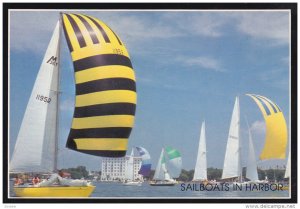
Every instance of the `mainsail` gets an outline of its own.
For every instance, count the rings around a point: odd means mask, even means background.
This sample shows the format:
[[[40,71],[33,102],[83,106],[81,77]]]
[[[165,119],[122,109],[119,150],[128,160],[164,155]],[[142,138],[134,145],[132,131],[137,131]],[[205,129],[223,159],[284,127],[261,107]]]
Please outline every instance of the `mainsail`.
[[[291,156],[289,151],[288,159],[286,164],[286,168],[284,178],[290,178],[290,175],[291,171],[290,173],[291,168],[290,164],[290,160]]]
[[[137,98],[136,91],[135,77],[129,55],[124,45],[118,36],[105,24],[99,20],[90,16],[78,14],[62,14],[64,32],[74,65],[76,89],[75,110],[71,128],[66,146],[71,149],[81,152],[98,156],[115,157],[120,157],[126,154],[128,139],[132,128],[134,124],[134,118]]]
[[[10,172],[53,172],[56,168],[56,145],[57,131],[58,91],[58,71],[60,34],[59,25],[59,21],[56,26],[48,47],[45,54],[32,90],[21,125],[10,164]]]
[[[142,164],[140,169],[138,173],[144,176],[145,177],[149,176],[151,171],[151,167],[150,156],[149,152],[144,148],[142,147],[136,147],[136,148],[138,152],[139,156],[141,156],[142,160]]]
[[[134,179],[134,152],[132,148],[132,150],[128,160],[126,162],[127,166],[126,164],[125,173],[125,177],[128,181],[129,180],[133,181]]]
[[[251,94],[246,94],[249,96],[255,101],[262,113],[265,120],[266,126],[266,135],[265,144],[263,149],[260,155],[260,160],[271,159],[285,159],[286,155],[287,137],[288,137],[287,132],[287,128],[284,116],[281,110],[278,105],[273,102],[269,99],[263,96]]]
[[[235,102],[235,103],[232,115],[231,121],[228,138],[225,157],[222,176],[222,179],[238,177],[240,177],[241,173],[241,160],[240,135],[240,113],[239,100],[237,96]]]
[[[166,164],[165,166],[166,160],[164,154],[164,149],[162,149],[157,165],[155,171],[153,178],[155,180],[164,180],[165,178],[165,173],[167,172],[166,169]]]
[[[207,169],[206,150],[206,145],[205,126],[205,122],[202,123],[200,138],[199,143],[198,152],[195,169],[193,180],[193,181],[202,180],[206,180],[207,178]]]

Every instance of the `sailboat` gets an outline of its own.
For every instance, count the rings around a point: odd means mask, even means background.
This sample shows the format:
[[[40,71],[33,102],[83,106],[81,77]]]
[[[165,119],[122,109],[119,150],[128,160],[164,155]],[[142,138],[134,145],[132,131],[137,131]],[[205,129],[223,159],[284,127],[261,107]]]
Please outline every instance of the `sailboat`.
[[[63,29],[73,62],[75,75],[76,92],[74,113],[72,124],[66,145],[70,149],[87,154],[106,157],[123,157],[126,153],[128,140],[134,121],[136,102],[136,90],[134,73],[128,52],[119,37],[103,22],[93,17],[80,14],[64,14],[56,25],[55,29],[47,49],[32,90],[21,125],[9,167],[12,173],[57,173],[58,131],[60,65],[61,61],[60,52],[61,27]],[[89,197],[96,187],[87,183],[75,184],[72,180],[55,186],[43,181],[43,184],[14,186],[14,191],[17,197]]]
[[[222,178],[224,180],[229,180],[233,181],[237,179],[240,183],[242,180],[242,176],[241,159],[241,155],[240,134],[240,114],[239,99],[240,98],[236,97],[233,111],[232,115],[231,120],[227,143],[225,157],[223,169]]]
[[[205,122],[203,122],[201,128],[201,130],[199,142],[198,152],[195,169],[195,170],[192,182],[193,181],[198,181],[202,182],[207,180],[207,168],[206,149],[206,145],[205,126]]]
[[[287,128],[284,116],[281,110],[276,103],[273,102],[269,99],[263,96],[251,94],[245,94],[251,97],[255,101],[262,113],[265,120],[266,126],[266,133],[265,144],[263,149],[260,155],[260,160],[279,159],[283,159],[285,158],[287,142]],[[232,115],[230,128],[229,133],[223,170],[222,179],[238,179],[240,183],[242,180],[241,157],[240,136],[239,132],[240,126],[240,118],[239,101],[237,97]],[[247,177],[252,181],[257,182],[255,183],[264,182],[258,180],[257,169],[254,148],[250,131],[249,127],[249,152],[247,170]]]
[[[142,185],[142,181],[138,180],[135,179],[134,172],[134,150],[133,148],[129,157],[128,161],[126,161],[125,174],[125,179],[123,183],[123,185],[128,186],[140,186]]]
[[[264,147],[260,155],[260,160],[282,159],[286,159],[286,148],[288,140],[287,127],[283,112],[282,111],[277,104],[272,101],[264,96],[252,94],[245,94],[252,98],[255,102],[259,108],[264,118],[266,126],[266,130],[265,143]]]
[[[148,177],[150,176],[151,170],[151,164],[150,160],[151,158],[149,153],[145,148],[141,147],[136,147],[136,151],[137,150],[139,155],[142,159],[142,164],[138,172],[139,174],[143,176],[143,178]]]
[[[162,149],[155,172],[153,179],[154,180],[149,183],[151,186],[173,186],[178,183],[177,182],[174,178],[178,178],[181,172],[182,162],[181,155],[179,151],[178,150],[171,147],[167,147]]]

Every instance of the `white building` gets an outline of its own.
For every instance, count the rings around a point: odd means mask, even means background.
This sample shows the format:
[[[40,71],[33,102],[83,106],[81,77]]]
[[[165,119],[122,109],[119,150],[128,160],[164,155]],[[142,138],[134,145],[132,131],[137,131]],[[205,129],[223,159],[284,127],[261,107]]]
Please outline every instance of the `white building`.
[[[128,166],[129,156],[124,156],[126,157],[118,158],[102,158],[101,178],[101,181],[121,181],[125,180],[125,172]],[[138,173],[142,163],[142,161],[141,157],[133,157],[133,168],[134,180],[143,179],[143,176],[139,174]]]

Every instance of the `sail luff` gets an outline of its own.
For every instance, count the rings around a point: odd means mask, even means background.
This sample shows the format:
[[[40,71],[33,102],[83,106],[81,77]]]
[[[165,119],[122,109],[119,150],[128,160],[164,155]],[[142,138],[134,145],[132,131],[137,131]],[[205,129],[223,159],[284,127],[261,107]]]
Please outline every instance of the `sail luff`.
[[[241,173],[240,150],[240,113],[239,100],[237,96],[236,98],[234,108],[232,114],[229,132],[228,137],[224,162],[222,177],[222,179],[238,177],[240,177]]]
[[[193,178],[193,181],[202,180],[208,179],[207,178],[207,168],[206,149],[206,143],[205,126],[205,122],[203,122],[201,128],[201,130],[199,142],[198,153],[196,163],[195,170]]]

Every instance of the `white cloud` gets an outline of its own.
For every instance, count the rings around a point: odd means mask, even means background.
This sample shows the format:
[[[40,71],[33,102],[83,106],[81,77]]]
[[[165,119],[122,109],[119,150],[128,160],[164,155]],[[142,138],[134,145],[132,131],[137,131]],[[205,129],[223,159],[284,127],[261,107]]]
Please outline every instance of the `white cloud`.
[[[175,60],[179,61],[185,65],[190,66],[197,68],[219,72],[225,72],[224,68],[223,70],[220,63],[217,59],[210,57],[203,56],[199,56],[197,57],[179,57]]]
[[[147,15],[147,12],[134,11],[130,12],[124,11],[111,12],[103,11],[87,11],[83,13],[95,16],[107,23],[121,38],[129,49],[137,53],[136,51],[145,51],[147,47],[145,44],[151,44],[160,39],[193,37],[216,38],[224,36],[230,36],[233,31],[237,31],[252,38],[262,40],[271,40],[274,45],[283,44],[287,44],[289,40],[289,29],[288,25],[289,21],[287,12],[267,12],[261,11],[257,12],[244,11],[246,12],[205,12],[201,11],[179,12],[148,12],[152,15]],[[11,14],[11,47],[18,50],[37,52],[44,51],[50,39],[52,32],[59,17],[59,12],[38,11],[34,12],[24,11],[13,11]]]
[[[283,44],[287,44],[289,41],[289,17],[287,12],[265,12],[261,11],[259,12],[248,12],[236,15],[238,22],[237,29],[241,32],[251,37],[259,39],[265,39],[273,41],[273,45]]]
[[[255,133],[256,134],[264,134],[266,129],[265,122],[263,121],[256,121],[252,123],[250,127],[251,132]]]

